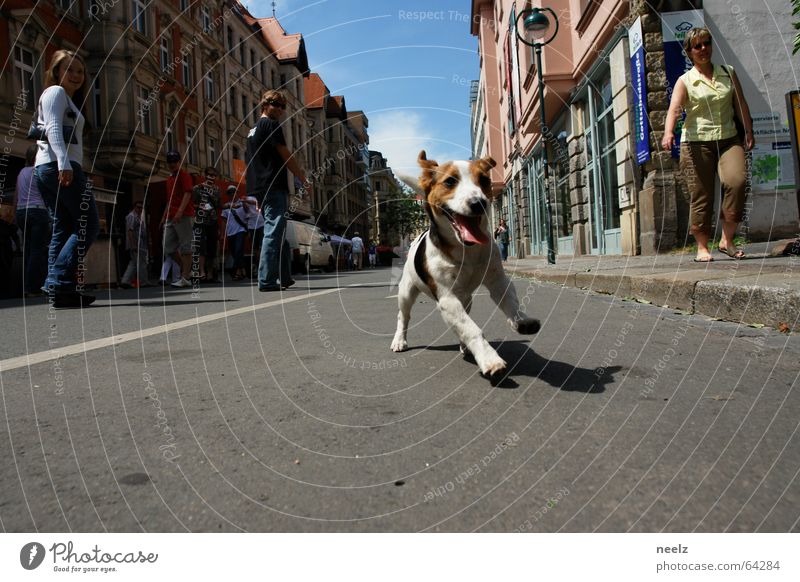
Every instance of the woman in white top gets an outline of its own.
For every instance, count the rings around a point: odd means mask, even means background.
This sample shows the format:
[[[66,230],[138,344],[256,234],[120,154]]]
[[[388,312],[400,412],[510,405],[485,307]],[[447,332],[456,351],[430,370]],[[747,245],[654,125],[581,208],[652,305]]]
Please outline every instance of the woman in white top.
[[[99,228],[98,216],[94,196],[82,169],[84,117],[76,103],[81,104],[85,95],[86,79],[85,65],[81,57],[72,51],[58,50],[54,54],[45,74],[46,88],[40,98],[37,114],[38,124],[44,134],[37,142],[38,149],[35,164],[35,174],[39,190],[53,218],[53,227],[49,253],[49,267],[45,287],[55,308],[85,307],[91,304],[95,298],[82,292],[86,258],[89,248],[96,238]]]

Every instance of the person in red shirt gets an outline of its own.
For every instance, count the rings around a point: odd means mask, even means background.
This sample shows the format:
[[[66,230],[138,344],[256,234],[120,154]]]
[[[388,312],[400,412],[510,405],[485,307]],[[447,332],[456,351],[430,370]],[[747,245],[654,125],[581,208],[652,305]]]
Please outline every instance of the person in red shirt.
[[[192,222],[195,212],[192,196],[193,182],[189,174],[180,168],[181,155],[173,150],[167,154],[166,159],[171,174],[167,179],[167,190],[168,204],[161,222],[164,227],[164,255],[172,255],[181,266],[182,277],[170,284],[174,287],[183,288],[191,287],[190,276],[193,243]]]

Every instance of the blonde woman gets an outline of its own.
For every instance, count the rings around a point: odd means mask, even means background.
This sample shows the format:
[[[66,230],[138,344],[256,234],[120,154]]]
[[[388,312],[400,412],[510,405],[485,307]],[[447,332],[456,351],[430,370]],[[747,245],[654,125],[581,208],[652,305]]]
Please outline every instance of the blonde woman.
[[[675,85],[666,120],[662,147],[669,151],[674,145],[674,130],[682,109],[686,111],[680,146],[680,169],[686,178],[691,197],[690,218],[690,231],[696,239],[698,248],[695,262],[713,262],[708,246],[712,234],[711,227],[714,199],[715,175],[719,175],[722,191],[720,217],[722,221],[722,234],[718,250],[734,259],[744,258],[744,252],[734,247],[734,239],[737,228],[743,217],[746,178],[745,151],[752,149],[754,142],[750,112],[737,77],[732,67],[712,64],[712,37],[708,28],[693,28],[686,35],[683,48],[693,64],[692,68],[679,78]],[[741,120],[745,132],[744,141],[737,134],[734,116]]]
[[[59,50],[54,53],[45,75],[46,88],[40,98],[37,111],[38,123],[44,133],[38,141],[34,172],[39,190],[53,219],[52,235],[49,250],[49,265],[45,288],[55,308],[71,308],[86,307],[96,300],[93,296],[82,293],[82,275],[85,271],[85,261],[90,246],[96,238],[99,228],[95,200],[82,169],[84,118],[78,105],[82,103],[86,86],[86,67],[81,57],[72,51]]]

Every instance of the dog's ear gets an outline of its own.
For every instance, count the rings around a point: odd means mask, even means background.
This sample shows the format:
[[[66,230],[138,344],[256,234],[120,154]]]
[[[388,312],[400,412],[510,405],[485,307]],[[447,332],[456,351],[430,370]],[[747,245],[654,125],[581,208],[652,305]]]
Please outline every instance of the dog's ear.
[[[419,184],[425,193],[429,193],[432,186],[435,180],[435,174],[438,164],[436,161],[427,159],[425,150],[422,150],[418,157],[418,162],[423,171],[419,178]]]
[[[473,178],[480,186],[485,195],[490,198],[494,198],[497,194],[492,192],[492,188],[491,169],[496,166],[495,160],[488,156],[474,161],[472,167],[472,174]]]
[[[476,163],[481,169],[481,170],[487,174],[489,174],[492,168],[493,168],[497,165],[495,161],[492,157],[488,156],[475,161]]]

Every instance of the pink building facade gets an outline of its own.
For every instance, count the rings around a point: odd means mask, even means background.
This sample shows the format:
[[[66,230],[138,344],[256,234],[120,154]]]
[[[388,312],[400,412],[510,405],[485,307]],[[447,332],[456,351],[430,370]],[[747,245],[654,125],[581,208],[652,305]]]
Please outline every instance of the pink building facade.
[[[733,31],[726,31],[726,12],[714,2],[673,1],[660,3],[661,14],[644,0],[552,0],[546,3],[521,0],[472,0],[471,33],[479,39],[480,73],[476,94],[472,99],[474,156],[491,155],[498,163],[491,178],[497,196],[492,219],[506,218],[512,230],[512,256],[546,255],[548,223],[546,196],[550,196],[554,242],[558,256],[593,254],[634,255],[664,252],[687,240],[688,200],[677,170],[677,160],[659,149],[668,102],[662,30],[663,12],[692,11],[714,31],[715,43],[719,42],[718,62],[735,62],[737,52],[753,51],[752,47],[739,46]],[[546,125],[540,128],[539,89],[533,49],[519,41],[514,30],[518,14],[531,7],[549,7],[558,15],[559,29],[554,41],[544,47],[542,55]],[[647,98],[642,111],[649,122],[649,139],[645,139],[648,160],[638,163],[636,150],[637,120],[629,39],[633,25],[641,26],[644,78]],[[775,209],[772,221],[750,232],[751,238],[763,238],[780,232],[791,233],[796,229],[797,212],[792,189],[784,187],[785,201],[770,191],[761,193]],[[743,83],[751,110],[768,88],[757,79]],[[549,188],[543,186],[543,147],[549,163]],[[776,76],[796,77],[796,71],[775,71]],[[740,78],[749,79],[746,67],[738,67]],[[785,202],[784,212],[777,206]]]

